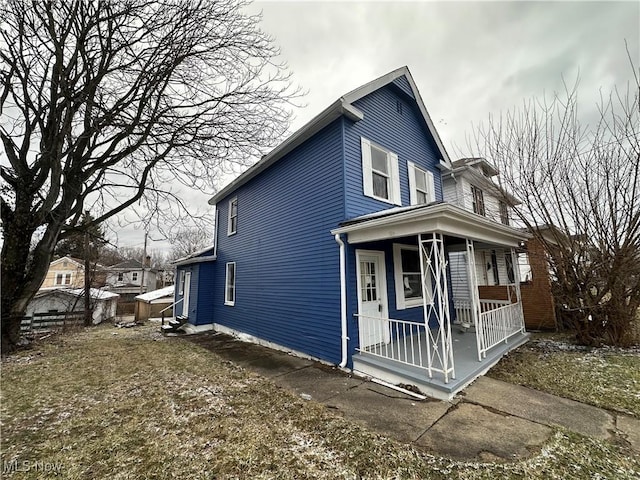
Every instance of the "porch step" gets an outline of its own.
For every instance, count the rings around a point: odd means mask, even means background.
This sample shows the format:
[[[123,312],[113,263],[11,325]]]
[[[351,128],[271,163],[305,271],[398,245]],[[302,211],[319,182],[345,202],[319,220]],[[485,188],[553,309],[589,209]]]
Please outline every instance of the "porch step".
[[[188,316],[179,315],[174,318],[170,318],[167,323],[162,325],[161,328],[162,333],[166,334],[168,333],[175,332],[188,321]]]

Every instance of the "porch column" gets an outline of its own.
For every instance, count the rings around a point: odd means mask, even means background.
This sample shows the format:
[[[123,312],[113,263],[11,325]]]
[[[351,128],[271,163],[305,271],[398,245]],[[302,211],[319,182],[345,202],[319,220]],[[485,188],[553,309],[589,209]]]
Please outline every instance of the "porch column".
[[[477,272],[475,261],[475,250],[473,240],[469,239],[466,239],[466,249],[468,270],[467,268],[470,302],[471,314],[475,326],[478,361],[482,361],[484,346],[484,342],[483,325],[481,315],[481,310],[478,287]],[[485,352],[483,356],[487,356]]]
[[[427,357],[428,363],[427,367],[429,378],[433,378],[433,370],[443,372],[445,383],[448,383],[451,373],[451,378],[455,378],[455,371],[453,357],[449,303],[449,297],[446,268],[447,264],[444,243],[444,235],[435,233],[419,235],[421,277],[422,282],[424,319],[427,336]],[[438,324],[437,328],[432,330],[429,326],[430,319],[436,320]]]
[[[520,285],[520,272],[518,258],[515,248],[511,248],[511,252],[512,262],[514,273],[515,289],[517,302],[519,305],[519,313],[520,329],[523,334],[525,331],[525,325],[522,304],[521,292]]]

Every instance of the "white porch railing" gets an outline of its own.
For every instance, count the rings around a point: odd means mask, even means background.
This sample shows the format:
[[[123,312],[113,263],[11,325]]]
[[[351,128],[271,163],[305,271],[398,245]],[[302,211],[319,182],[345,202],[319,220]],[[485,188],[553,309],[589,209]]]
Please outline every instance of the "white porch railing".
[[[425,324],[421,322],[415,322],[367,316],[355,314],[359,321],[359,332],[360,346],[357,350],[373,355],[397,361],[409,365],[421,368],[428,368],[423,355],[424,345],[421,341],[427,339]]]
[[[454,370],[452,362],[442,358],[442,351],[437,345],[437,336],[431,329],[427,329],[424,322],[416,322],[385,318],[372,317],[357,314],[353,315],[358,318],[360,346],[357,350],[372,355],[419,368],[424,369],[431,379],[434,372],[443,374],[446,384],[449,378],[453,378]],[[426,347],[430,341],[431,348]]]
[[[523,331],[524,327],[524,321],[520,303],[495,303],[500,301],[492,301],[496,305],[502,305],[497,308],[490,309],[482,312],[477,327],[477,334],[479,338],[479,355],[486,358],[486,352],[493,347],[502,342],[506,342],[509,337]]]
[[[471,301],[465,299],[463,300],[454,298],[454,308],[456,315],[456,323],[461,324],[466,324],[475,326],[475,322],[472,307]],[[480,311],[485,312],[496,309],[512,303],[507,300],[480,299]]]

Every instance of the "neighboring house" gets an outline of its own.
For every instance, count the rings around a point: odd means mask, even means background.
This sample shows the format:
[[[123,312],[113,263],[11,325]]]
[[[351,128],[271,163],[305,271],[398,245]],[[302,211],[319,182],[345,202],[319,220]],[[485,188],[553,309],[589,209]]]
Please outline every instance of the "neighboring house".
[[[175,289],[174,284],[166,287],[149,292],[135,297],[136,302],[134,314],[136,321],[143,321],[152,318],[156,318],[161,316],[164,309],[165,316],[169,317],[174,314],[171,307],[174,301],[174,293]]]
[[[70,288],[74,287],[79,288],[84,288],[84,260],[66,256],[51,262],[46,276],[41,288],[60,287],[66,287]]]
[[[28,305],[26,311],[26,316],[34,318],[38,317],[42,318],[46,317],[54,319],[58,318],[62,322],[66,314],[81,314],[84,310],[84,289],[58,288],[41,288]],[[93,324],[97,324],[115,317],[118,295],[107,291],[91,288],[90,291]],[[80,315],[73,315],[77,317]]]
[[[117,293],[121,296],[121,301],[128,302],[133,302],[136,296],[156,289],[156,277],[157,271],[149,267],[148,264],[144,266],[139,260],[130,259],[105,268],[106,278],[106,283],[110,291]],[[149,261],[149,257],[147,257],[147,262]]]
[[[516,296],[516,287],[520,288],[525,324],[528,329],[555,329],[555,313],[550,281],[548,264],[541,243],[533,238],[523,242],[524,249],[519,252],[517,260],[521,273],[519,286],[516,285],[516,279],[511,250],[503,248],[478,244],[475,249],[474,263],[480,299],[492,299],[509,300]],[[512,207],[521,202],[500,188],[492,179],[499,174],[498,170],[484,158],[466,158],[452,162],[453,169],[442,174],[444,197],[445,201],[451,203],[505,225],[512,225]],[[465,251],[454,252],[449,250],[451,280],[454,300],[454,305],[469,300],[469,263]]]
[[[469,263],[475,260],[477,252],[500,250],[505,253],[501,260],[489,258],[490,268],[506,268],[506,253],[510,253],[512,273],[517,280],[516,250],[528,235],[508,225],[443,200],[443,176],[455,168],[443,146],[407,67],[400,68],[344,95],[209,200],[217,208],[213,247],[177,262],[176,314],[187,316],[187,330],[213,329],[242,335],[258,342],[352,369],[358,373],[396,384],[412,384],[434,397],[449,398],[498,361],[504,353],[526,341],[517,281],[510,301],[480,298],[477,275],[469,275],[469,301],[455,299],[448,260],[452,252],[466,252]],[[462,333],[453,322],[475,325],[474,333]],[[479,272],[473,263],[466,271]]]

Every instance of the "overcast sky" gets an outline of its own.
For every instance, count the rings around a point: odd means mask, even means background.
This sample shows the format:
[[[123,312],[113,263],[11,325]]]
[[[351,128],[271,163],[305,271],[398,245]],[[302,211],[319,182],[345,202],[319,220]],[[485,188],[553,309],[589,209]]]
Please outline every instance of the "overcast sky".
[[[524,99],[546,95],[562,89],[563,77],[571,86],[579,73],[581,112],[587,122],[593,115],[599,90],[608,91],[615,85],[625,86],[632,73],[625,47],[625,39],[637,69],[640,64],[640,2],[331,2],[289,2],[257,1],[250,7],[252,11],[263,11],[262,28],[273,36],[292,72],[294,82],[309,93],[302,101],[306,107],[296,110],[292,130],[296,130],[343,94],[401,66],[408,65],[429,112],[452,159],[466,152],[466,136],[472,133],[472,125],[486,120],[489,116],[521,105]],[[119,234],[119,245],[142,245],[142,232],[126,232]],[[202,209],[207,205],[204,197],[197,205]],[[166,246],[158,241],[151,248]]]

